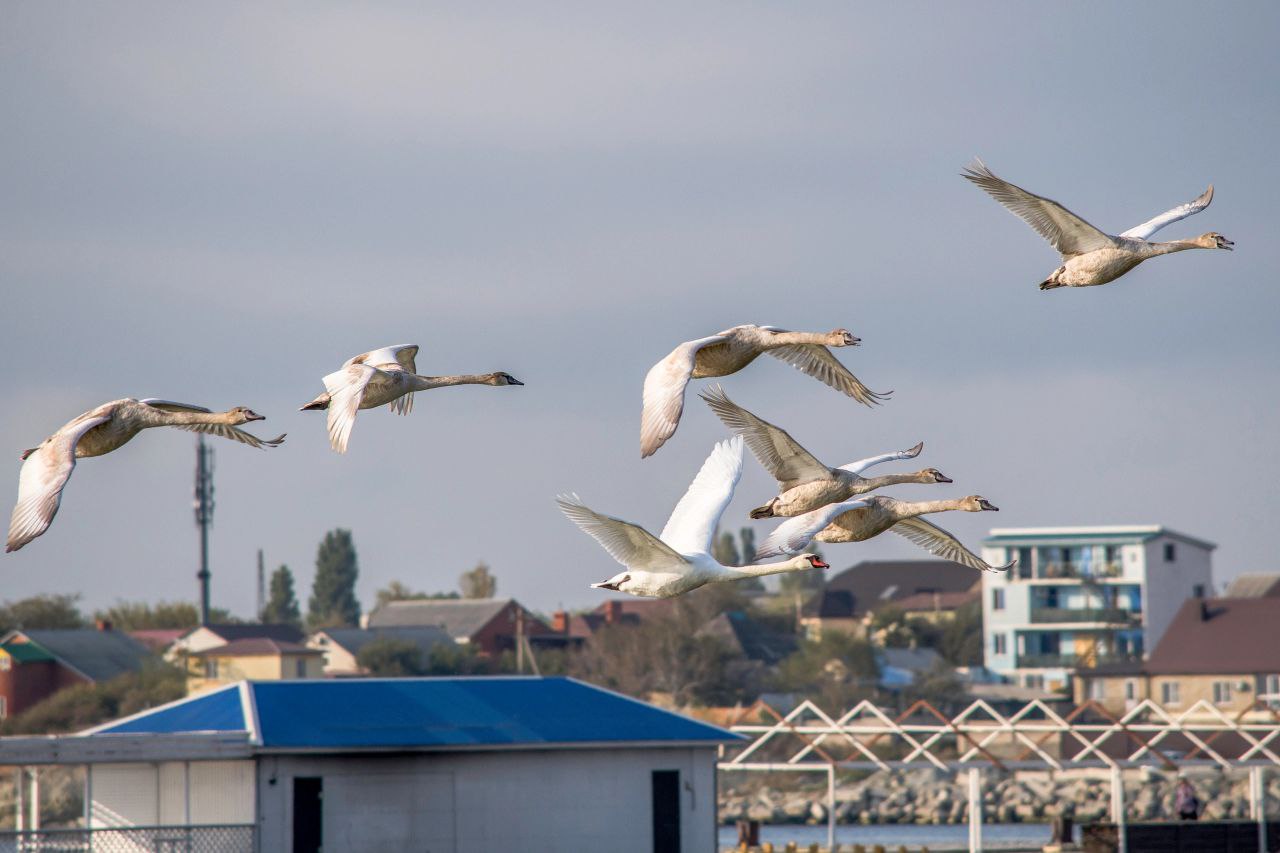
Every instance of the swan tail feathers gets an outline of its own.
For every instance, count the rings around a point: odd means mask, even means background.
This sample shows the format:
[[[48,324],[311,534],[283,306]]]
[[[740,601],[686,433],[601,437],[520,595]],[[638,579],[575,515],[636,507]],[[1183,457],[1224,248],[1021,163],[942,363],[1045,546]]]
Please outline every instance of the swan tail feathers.
[[[328,409],[330,402],[330,394],[324,393],[313,400],[300,407],[299,411],[316,410],[324,410]]]

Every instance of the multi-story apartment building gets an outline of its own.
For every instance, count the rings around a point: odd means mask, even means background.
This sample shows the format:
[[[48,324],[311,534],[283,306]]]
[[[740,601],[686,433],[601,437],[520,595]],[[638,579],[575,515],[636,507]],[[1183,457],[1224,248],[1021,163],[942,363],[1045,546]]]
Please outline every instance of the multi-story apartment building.
[[[983,558],[994,565],[1018,559],[1009,573],[983,573],[984,654],[986,667],[1023,685],[1053,690],[1065,688],[1075,668],[1143,659],[1159,640],[1186,598],[1211,596],[1211,554],[1216,545],[1157,525],[994,529],[983,543]]]

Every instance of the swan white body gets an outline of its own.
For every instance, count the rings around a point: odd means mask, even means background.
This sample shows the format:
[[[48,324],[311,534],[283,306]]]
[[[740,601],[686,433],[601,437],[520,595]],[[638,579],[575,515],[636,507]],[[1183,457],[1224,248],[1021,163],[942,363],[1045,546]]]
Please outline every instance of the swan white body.
[[[720,377],[736,373],[766,352],[866,405],[880,402],[890,394],[871,391],[837,360],[827,347],[856,346],[860,340],[842,328],[828,333],[792,332],[771,326],[740,325],[708,337],[683,343],[650,369],[644,382],[641,433],[642,459],[655,453],[676,431],[683,410],[685,389],[690,379]]]
[[[807,547],[814,540],[833,543],[864,541],[889,530],[903,536],[936,556],[985,571],[1006,572],[1014,563],[1001,566],[991,566],[967,549],[950,533],[918,516],[929,513],[953,510],[977,512],[998,510],[982,497],[974,495],[962,499],[926,502],[905,502],[881,495],[870,495],[862,499],[832,504],[787,520],[773,530],[756,552],[759,559],[795,553]]]
[[[962,174],[1025,221],[1059,251],[1064,263],[1039,285],[1042,290],[1064,287],[1081,287],[1105,284],[1123,275],[1143,261],[1157,256],[1195,248],[1232,250],[1233,242],[1214,231],[1190,240],[1152,243],[1149,238],[1160,229],[1208,208],[1213,196],[1213,185],[1193,201],[1178,206],[1116,236],[1106,234],[1054,201],[1031,193],[996,176],[979,159]]]
[[[908,483],[948,483],[953,482],[935,468],[929,468],[911,473],[868,478],[861,475],[871,467],[885,462],[910,459],[918,456],[923,447],[923,441],[910,449],[870,457],[835,468],[824,465],[794,440],[786,431],[767,422],[731,401],[720,387],[716,386],[700,394],[725,425],[742,436],[755,457],[777,482],[780,494],[765,505],[751,511],[750,517],[755,519],[793,516],[887,486]]]
[[[432,377],[417,375],[415,361],[419,345],[396,345],[367,352],[348,359],[339,370],[323,377],[326,392],[303,406],[300,410],[327,410],[327,427],[332,449],[345,454],[358,410],[389,405],[393,412],[407,416],[412,410],[414,392],[461,384],[479,384],[500,386],[524,384],[505,372],[485,374]]]
[[[244,407],[238,407],[218,414],[206,408],[152,398],[142,400],[126,398],[103,404],[73,419],[35,448],[25,451],[20,475],[18,499],[11,517],[6,552],[16,551],[47,530],[58,511],[62,491],[72,474],[76,459],[104,455],[126,444],[143,429],[168,426],[225,437],[258,448],[279,446],[286,436],[263,440],[235,427],[241,424],[265,418]]]
[[[565,515],[598,542],[626,570],[592,587],[618,591],[641,597],[671,598],[713,582],[725,582],[784,572],[829,567],[813,554],[802,554],[786,562],[761,566],[731,567],[722,565],[710,555],[713,534],[740,478],[742,467],[742,440],[740,436],[717,444],[657,538],[638,525],[592,511],[573,494],[556,498]]]

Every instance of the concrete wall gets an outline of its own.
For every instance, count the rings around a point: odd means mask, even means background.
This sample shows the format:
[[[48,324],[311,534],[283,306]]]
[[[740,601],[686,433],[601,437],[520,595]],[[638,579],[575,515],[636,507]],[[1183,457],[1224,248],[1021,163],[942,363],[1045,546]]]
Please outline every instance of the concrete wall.
[[[1198,584],[1203,586],[1205,597],[1213,596],[1211,551],[1174,538],[1159,536],[1146,543],[1144,549],[1145,572],[1144,597],[1144,620],[1145,648],[1148,655],[1153,650],[1182,604],[1194,595],[1194,589]],[[1175,544],[1175,560],[1165,563],[1163,553],[1165,543]]]
[[[323,777],[324,849],[330,851],[428,850],[432,853],[470,853],[474,851],[518,851],[530,853],[601,850],[611,853],[652,853],[651,771],[678,770],[681,776],[681,849],[693,853],[715,850],[716,811],[715,749],[630,748],[377,756],[263,756],[257,765],[261,850],[289,850],[292,844],[292,794],[294,777]]]

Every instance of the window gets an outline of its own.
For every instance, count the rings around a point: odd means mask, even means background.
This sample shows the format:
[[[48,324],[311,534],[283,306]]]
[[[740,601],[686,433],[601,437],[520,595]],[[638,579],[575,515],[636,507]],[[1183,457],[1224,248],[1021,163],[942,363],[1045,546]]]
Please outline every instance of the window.
[[[1227,681],[1215,681],[1213,684],[1213,700],[1215,704],[1220,705],[1231,704],[1233,696],[1233,690],[1231,682]]]
[[[992,591],[992,610],[1005,610],[1005,601],[1004,590],[1000,588],[994,588]]]
[[[1008,554],[1008,558],[1016,557],[1018,561],[1017,568],[1017,577],[1021,579],[1029,579],[1033,577],[1033,550],[1030,548],[1019,548],[1014,553],[1014,549],[1009,549],[1011,553]]]
[[[1124,697],[1126,701],[1133,701],[1136,699],[1137,683],[1135,679],[1127,679],[1124,684]]]
[[[1044,688],[1044,676],[1040,674],[1029,674],[1024,677],[1024,687],[1043,690]]]
[[[305,659],[297,659],[295,662],[295,678],[306,678],[307,674],[306,663]]]
[[[1173,543],[1165,543],[1163,547],[1163,556],[1165,562],[1174,562],[1176,559],[1176,545]]]
[[[210,679],[214,679],[218,678],[218,661],[214,658],[207,658],[204,663],[204,676]]]
[[[1176,706],[1180,704],[1180,683],[1175,681],[1161,683],[1161,704],[1167,706]]]
[[[1100,701],[1105,698],[1105,681],[1099,678],[1088,679],[1088,698],[1091,700]]]
[[[993,653],[996,655],[1003,655],[1007,654],[1007,636],[1003,633],[997,633],[992,636],[993,642]]]
[[[1272,707],[1280,707],[1280,675],[1274,674],[1270,674],[1263,677],[1263,685],[1262,694],[1259,698],[1265,701]]]
[[[1193,587],[1193,598],[1201,599],[1205,597],[1205,586],[1202,584],[1195,584]]]

